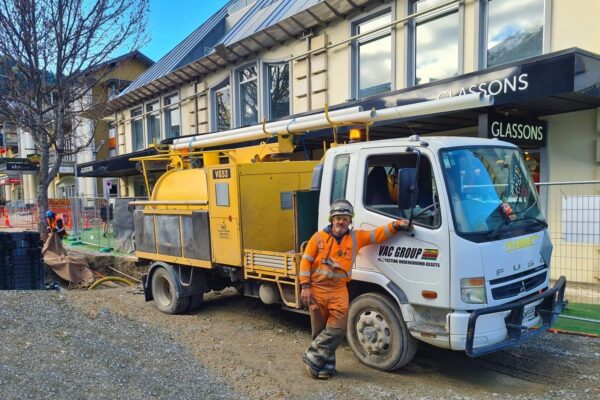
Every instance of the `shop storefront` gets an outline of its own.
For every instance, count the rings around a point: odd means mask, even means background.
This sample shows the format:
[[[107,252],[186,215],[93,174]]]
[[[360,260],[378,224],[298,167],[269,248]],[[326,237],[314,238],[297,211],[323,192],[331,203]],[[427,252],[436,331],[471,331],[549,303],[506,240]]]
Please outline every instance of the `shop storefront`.
[[[0,200],[5,202],[26,200],[28,201],[33,200],[29,198],[25,199],[23,186],[25,183],[30,183],[31,179],[26,182],[24,178],[28,175],[34,175],[38,173],[39,169],[39,164],[27,158],[5,158],[0,160]]]
[[[119,156],[109,158],[109,159],[79,164],[77,166],[77,176],[83,178],[100,178],[102,190],[98,192],[105,196],[104,191],[108,190],[110,197],[129,197],[144,196],[146,193],[141,193],[143,185],[138,185],[140,178],[143,184],[143,179],[137,162],[130,159],[132,158],[157,154],[153,148],[144,150]],[[161,165],[161,172],[164,172],[164,165]]]
[[[365,109],[378,109],[429,100],[454,97],[472,93],[481,93],[494,96],[494,105],[483,109],[429,115],[404,121],[379,124],[371,127],[371,137],[378,139],[418,135],[473,136],[495,138],[517,144],[522,148],[533,176],[538,181],[599,179],[597,165],[600,155],[596,151],[600,130],[598,123],[600,104],[600,56],[578,49],[569,49],[489,69],[479,71],[353,102],[345,103],[344,107],[360,105]]]

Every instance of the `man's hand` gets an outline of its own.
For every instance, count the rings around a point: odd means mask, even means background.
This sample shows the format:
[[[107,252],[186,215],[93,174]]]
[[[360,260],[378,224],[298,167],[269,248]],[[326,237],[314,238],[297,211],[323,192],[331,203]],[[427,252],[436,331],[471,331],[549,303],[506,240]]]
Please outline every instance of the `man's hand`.
[[[413,228],[412,224],[409,225],[409,221],[404,219],[400,219],[398,220],[393,222],[393,226],[396,231],[411,231]]]
[[[311,304],[312,300],[312,295],[311,288],[309,287],[305,288],[302,288],[301,293],[301,301],[304,305],[308,306]]]

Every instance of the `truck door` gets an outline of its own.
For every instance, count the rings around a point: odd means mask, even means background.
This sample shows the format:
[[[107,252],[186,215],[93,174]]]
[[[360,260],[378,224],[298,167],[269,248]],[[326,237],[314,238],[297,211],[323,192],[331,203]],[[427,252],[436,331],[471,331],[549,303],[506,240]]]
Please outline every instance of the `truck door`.
[[[413,304],[425,304],[429,306],[447,306],[449,299],[449,249],[448,220],[445,216],[444,208],[440,207],[438,192],[438,175],[431,160],[435,160],[434,156],[426,149],[421,149],[418,183],[419,187],[413,217],[414,230],[412,234],[399,233],[386,242],[364,248],[358,255],[355,268],[372,270],[382,273],[401,288]],[[355,207],[355,228],[370,230],[399,218],[409,218],[411,209],[400,209],[397,204],[397,196],[398,176],[402,176],[401,170],[416,168],[417,157],[415,153],[400,150],[392,151],[388,148],[363,149],[360,153],[352,200]],[[422,293],[424,290],[437,292],[437,299],[425,298]]]

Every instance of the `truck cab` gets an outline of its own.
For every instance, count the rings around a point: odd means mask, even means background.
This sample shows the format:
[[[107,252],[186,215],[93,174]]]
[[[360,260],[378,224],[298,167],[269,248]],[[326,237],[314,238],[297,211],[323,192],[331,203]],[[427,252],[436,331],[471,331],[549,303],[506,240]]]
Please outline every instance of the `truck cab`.
[[[553,323],[560,310],[564,288],[563,278],[551,290],[549,269],[552,246],[538,196],[519,149],[512,144],[496,140],[447,137],[430,137],[423,139],[415,136],[408,139],[396,139],[346,145],[329,150],[324,159],[320,190],[318,226],[327,226],[329,206],[333,200],[344,198],[352,202],[355,210],[352,228],[370,230],[399,218],[410,219],[414,227],[411,233],[395,235],[384,243],[363,248],[357,256],[349,289],[352,301],[348,327],[348,340],[355,353],[366,364],[385,370],[397,367],[403,349],[399,349],[395,360],[385,360],[391,346],[403,346],[395,338],[405,337],[405,353],[414,355],[414,338],[447,349],[467,351],[469,355],[476,356],[511,346],[530,335],[539,333]],[[386,315],[384,307],[354,306],[362,296],[369,297],[372,292],[379,293],[385,301],[394,300],[388,307],[399,310],[402,321],[396,325],[393,312]]]

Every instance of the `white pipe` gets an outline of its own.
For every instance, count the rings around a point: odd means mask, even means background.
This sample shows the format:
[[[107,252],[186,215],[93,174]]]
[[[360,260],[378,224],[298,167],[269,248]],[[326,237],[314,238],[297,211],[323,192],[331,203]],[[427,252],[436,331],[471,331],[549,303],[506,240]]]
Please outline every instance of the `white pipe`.
[[[485,96],[481,93],[477,93],[456,97],[427,101],[372,111],[362,111],[339,115],[330,115],[329,122],[325,117],[325,113],[317,114],[318,118],[307,121],[300,118],[295,121],[291,120],[285,127],[292,131],[305,131],[323,129],[331,127],[332,123],[370,123],[394,119],[406,119],[424,115],[436,114],[473,108],[489,106],[493,104],[493,96]],[[253,140],[268,139],[272,135],[265,135],[260,124],[246,129],[242,134],[235,131],[228,131],[196,136],[193,141],[174,145],[174,149],[205,147],[236,143]],[[277,132],[268,129],[267,132]]]
[[[389,108],[377,110],[375,120],[382,121],[392,119],[412,118],[418,116],[456,111],[463,109],[467,109],[479,107],[489,106],[493,104],[493,96],[484,96],[482,92],[472,94],[423,102],[410,104]]]
[[[270,132],[276,133],[286,129],[286,127],[295,119],[286,119],[286,120],[270,122],[265,125],[265,129]],[[222,136],[220,137],[241,134],[249,132],[255,132],[258,126],[256,125],[246,127],[218,132],[214,133]],[[336,117],[362,111],[362,106],[357,106],[329,112],[330,117]],[[196,135],[191,137],[176,139],[172,143],[178,148],[184,148],[177,145],[187,144],[207,135]],[[324,113],[318,113],[296,118],[294,122],[305,122],[324,118]]]

